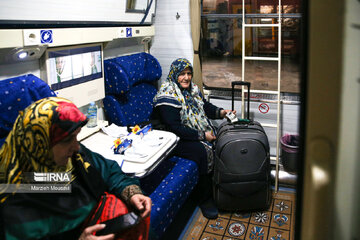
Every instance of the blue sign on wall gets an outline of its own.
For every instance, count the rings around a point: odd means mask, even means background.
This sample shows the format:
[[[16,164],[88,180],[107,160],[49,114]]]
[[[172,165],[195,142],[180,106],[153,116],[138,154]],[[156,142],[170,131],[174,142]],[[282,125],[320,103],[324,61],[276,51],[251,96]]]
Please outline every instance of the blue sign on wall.
[[[126,37],[132,37],[132,28],[126,28]]]
[[[41,39],[41,43],[52,43],[53,41],[53,39],[52,30],[41,30],[40,33]]]

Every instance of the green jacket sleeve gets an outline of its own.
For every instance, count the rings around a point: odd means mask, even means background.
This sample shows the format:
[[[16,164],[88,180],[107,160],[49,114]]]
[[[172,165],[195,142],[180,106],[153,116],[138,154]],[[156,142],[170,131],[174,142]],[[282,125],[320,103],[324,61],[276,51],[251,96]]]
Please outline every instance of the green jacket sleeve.
[[[121,198],[123,193],[124,189],[131,185],[135,185],[139,186],[139,180],[134,177],[130,177],[123,173],[120,167],[116,161],[110,160],[105,158],[101,155],[97,153],[93,152],[84,146],[85,145],[80,144],[83,152],[89,156],[92,162],[91,164],[98,170],[108,187],[109,192]]]

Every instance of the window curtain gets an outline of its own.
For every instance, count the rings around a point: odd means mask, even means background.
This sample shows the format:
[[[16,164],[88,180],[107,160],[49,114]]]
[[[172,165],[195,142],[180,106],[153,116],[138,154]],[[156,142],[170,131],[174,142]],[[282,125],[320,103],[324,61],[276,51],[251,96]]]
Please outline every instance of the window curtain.
[[[200,36],[201,28],[201,0],[189,0],[190,2],[190,9],[191,27],[192,39],[194,52],[193,63],[193,68],[194,72],[193,75],[194,83],[197,84],[203,94],[203,87],[202,74],[200,62],[199,51]]]

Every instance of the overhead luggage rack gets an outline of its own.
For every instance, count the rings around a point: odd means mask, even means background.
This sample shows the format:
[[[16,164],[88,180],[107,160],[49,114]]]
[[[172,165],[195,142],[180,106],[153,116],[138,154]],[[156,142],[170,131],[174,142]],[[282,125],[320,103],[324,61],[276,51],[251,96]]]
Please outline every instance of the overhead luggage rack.
[[[276,101],[277,105],[277,120],[276,124],[266,124],[260,123],[265,127],[276,128],[276,156],[271,158],[271,160],[275,160],[276,164],[275,175],[275,192],[279,191],[278,190],[279,180],[279,166],[280,144],[280,112],[281,94],[280,90],[281,76],[281,0],[279,0],[278,6],[278,23],[272,24],[250,24],[246,23],[245,1],[243,0],[242,3],[242,65],[242,76],[241,80],[246,82],[245,75],[245,61],[249,60],[252,61],[278,61],[278,72],[277,91],[261,91],[257,90],[256,93],[261,93],[272,94],[278,97]],[[278,52],[277,57],[266,57],[250,56],[246,56],[245,51],[245,29],[248,27],[255,27],[259,28],[266,27],[278,27]],[[242,86],[241,96],[242,102],[242,109],[245,109],[245,95],[244,86]],[[242,118],[244,118],[244,111],[242,111]],[[256,91],[251,91],[252,93]]]

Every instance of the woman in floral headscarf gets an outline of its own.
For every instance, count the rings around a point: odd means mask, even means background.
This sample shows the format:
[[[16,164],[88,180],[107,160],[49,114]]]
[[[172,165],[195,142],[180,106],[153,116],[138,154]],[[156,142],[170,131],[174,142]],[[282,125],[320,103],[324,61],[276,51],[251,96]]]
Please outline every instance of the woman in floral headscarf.
[[[0,217],[0,239],[114,239],[114,234],[110,234],[99,237],[93,234],[104,228],[104,224],[96,224],[107,218],[117,217],[109,214],[110,208],[120,215],[127,213],[129,208],[141,214],[142,220],[135,230],[128,231],[117,237],[124,239],[147,239],[149,227],[149,217],[151,206],[151,200],[142,194],[137,180],[126,176],[121,170],[116,162],[108,160],[86,148],[77,142],[77,135],[88,120],[71,101],[63,98],[52,97],[37,101],[20,113],[12,129],[0,150]],[[68,183],[71,187],[71,193],[37,193],[24,191],[23,187],[32,182],[31,176],[27,173],[71,173],[71,178]],[[117,205],[116,208],[109,205],[110,201]],[[111,191],[114,195],[104,194]],[[101,208],[99,202],[104,202]]]
[[[204,99],[197,85],[192,82],[193,70],[191,63],[186,59],[180,58],[172,62],[167,79],[161,86],[154,100],[156,112],[160,115],[161,120],[169,130],[173,132],[181,138],[174,152],[178,156],[183,157],[194,161],[198,164],[200,176],[199,185],[200,189],[208,189],[207,193],[201,195],[207,197],[200,206],[204,215],[209,218],[217,218],[217,211],[214,207],[210,197],[211,195],[211,182],[210,175],[212,171],[214,156],[212,146],[212,142],[216,139],[215,134],[216,129],[212,124],[209,119],[217,119],[224,118],[229,111],[215,106]]]

